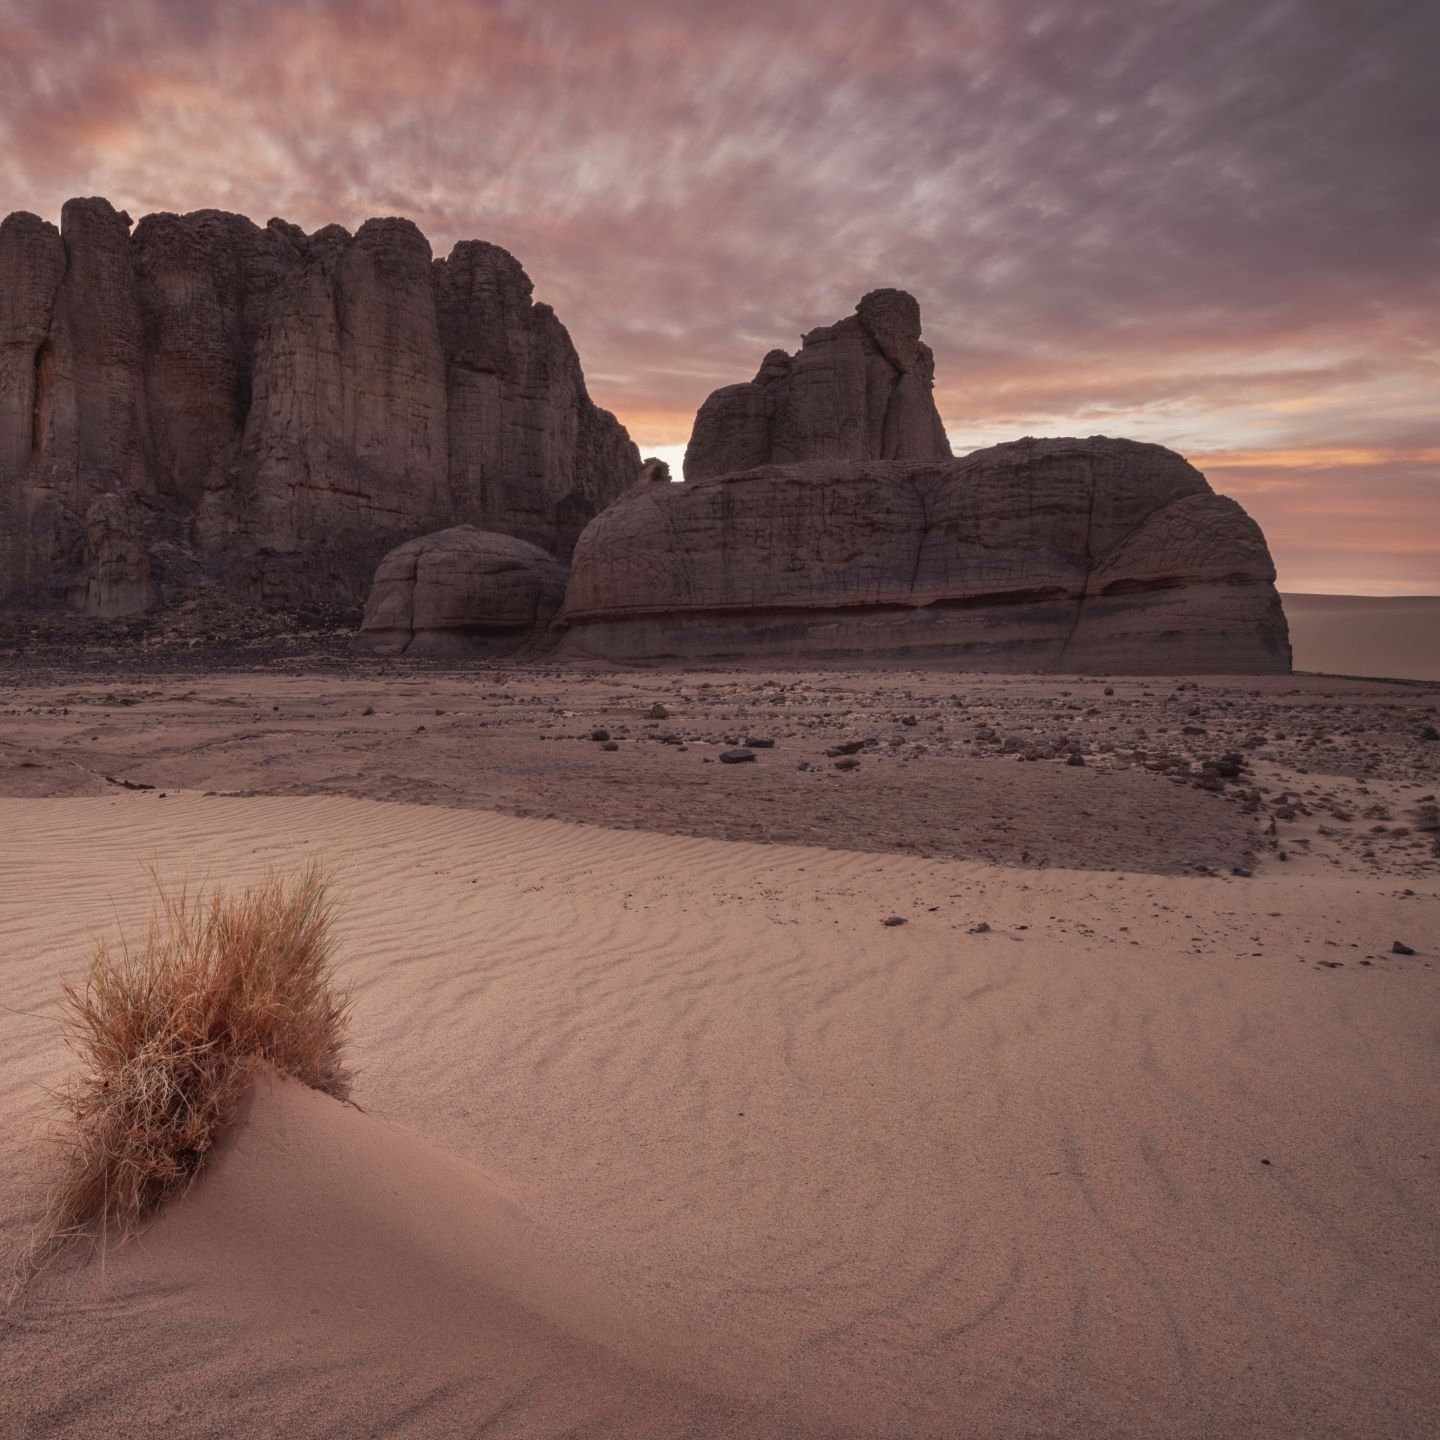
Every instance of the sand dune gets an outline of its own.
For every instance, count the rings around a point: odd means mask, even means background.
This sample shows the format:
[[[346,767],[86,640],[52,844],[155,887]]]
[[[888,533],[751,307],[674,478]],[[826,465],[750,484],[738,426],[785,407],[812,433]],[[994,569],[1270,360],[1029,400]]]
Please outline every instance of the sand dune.
[[[224,1422],[235,1430],[292,1433],[308,1424],[326,1433],[467,1433],[514,1413],[523,1433],[563,1433],[578,1414],[619,1434],[667,1435],[683,1431],[717,1404],[686,1377],[703,1368],[707,1349],[650,1333],[632,1297],[558,1259],[515,1187],[416,1139],[383,1120],[272,1074],[262,1074],[204,1184],[157,1222],[142,1244],[109,1257],[108,1291],[125,1306],[165,1299],[167,1328],[159,1334],[142,1320],[145,1345],[121,1344],[129,1419],[163,1425],[181,1376],[203,1393],[215,1383],[215,1342],[248,1356],[257,1372]],[[170,1342],[182,1323],[184,1334],[207,1337],[199,1355]],[[781,1421],[743,1404],[748,1425]]]
[[[1286,593],[1282,598],[1290,626],[1295,670],[1335,674],[1430,680],[1440,680],[1440,596],[1377,597]]]
[[[88,935],[144,916],[141,863],[234,881],[317,854],[338,867],[345,977],[356,986],[357,1112],[281,1086],[263,1090],[219,1166],[134,1249],[39,1285],[0,1343],[7,1434],[261,1435],[1422,1436],[1440,1427],[1440,1193],[1434,1183],[1434,995],[1440,910],[1433,883],[1402,899],[1389,878],[1330,874],[1300,858],[1247,880],[1052,870],[690,839],[355,799],[207,797],[171,794],[0,801],[0,966],[7,1005],[0,1032],[0,1225],[12,1245],[34,1208],[35,1139],[67,1057],[49,1020],[58,979],[82,964]],[[1389,954],[1398,927],[1420,954]]]

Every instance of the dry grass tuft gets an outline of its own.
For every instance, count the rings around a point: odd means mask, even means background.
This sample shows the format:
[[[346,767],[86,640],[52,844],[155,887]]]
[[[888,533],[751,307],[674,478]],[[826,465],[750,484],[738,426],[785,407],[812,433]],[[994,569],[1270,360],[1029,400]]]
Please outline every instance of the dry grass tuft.
[[[143,948],[135,951],[100,941],[84,984],[65,987],[63,1020],[68,1042],[83,1064],[80,1075],[59,1096],[69,1122],[65,1163],[33,1254],[38,1265],[73,1238],[122,1239],[134,1233],[159,1206],[188,1189],[235,1110],[254,1065],[264,1062],[320,1091],[346,1099],[351,1078],[341,1059],[351,1000],[336,987],[332,969],[331,906],[323,872],[313,866],[291,880],[274,875],[237,895],[215,886],[207,896],[167,895],[157,882],[157,901]]]

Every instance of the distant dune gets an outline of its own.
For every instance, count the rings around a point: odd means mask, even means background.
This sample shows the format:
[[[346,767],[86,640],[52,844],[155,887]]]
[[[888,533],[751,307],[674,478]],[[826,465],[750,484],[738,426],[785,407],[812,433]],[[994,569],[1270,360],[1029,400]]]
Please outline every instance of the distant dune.
[[[1336,674],[1431,680],[1440,680],[1440,596],[1379,597],[1283,593],[1282,599],[1290,624],[1295,670]]]

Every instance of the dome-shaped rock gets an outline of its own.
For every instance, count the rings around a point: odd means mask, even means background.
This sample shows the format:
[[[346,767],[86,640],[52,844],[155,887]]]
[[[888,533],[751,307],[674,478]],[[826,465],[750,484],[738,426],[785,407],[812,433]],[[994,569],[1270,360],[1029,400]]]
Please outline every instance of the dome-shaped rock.
[[[538,547],[518,538],[460,525],[411,540],[390,551],[379,563],[366,606],[359,636],[360,644],[385,652],[417,654],[507,654],[541,639],[562,602],[569,573],[566,566]]]
[[[908,462],[825,462],[761,468],[677,485],[636,488],[590,523],[577,546],[564,613],[567,649],[616,659],[863,656],[912,657],[981,669],[1159,673],[1288,671],[1291,656],[1265,537],[1237,503],[1214,493],[1198,470],[1162,446],[1099,438],[1014,441],[955,459]]]

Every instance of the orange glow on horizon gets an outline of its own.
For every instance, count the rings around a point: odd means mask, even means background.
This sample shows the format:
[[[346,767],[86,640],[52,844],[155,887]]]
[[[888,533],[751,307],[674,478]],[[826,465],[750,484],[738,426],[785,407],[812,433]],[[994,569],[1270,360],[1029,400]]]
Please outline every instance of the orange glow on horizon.
[[[1222,450],[1207,452],[1193,452],[1187,457],[1198,466],[1211,468],[1320,469],[1360,467],[1406,463],[1423,465],[1440,463],[1440,448],[1426,448],[1407,451],[1388,449],[1340,446],[1332,447]]]
[[[592,397],[598,405],[613,412],[641,448],[684,446],[688,444],[695,416],[691,412],[672,409],[638,410],[625,404],[623,400],[606,397],[592,388]]]

